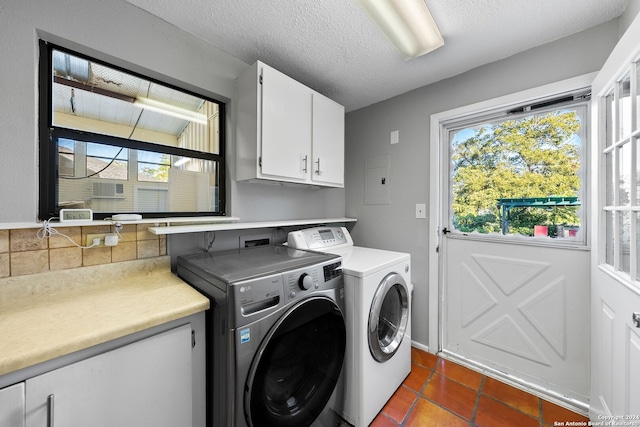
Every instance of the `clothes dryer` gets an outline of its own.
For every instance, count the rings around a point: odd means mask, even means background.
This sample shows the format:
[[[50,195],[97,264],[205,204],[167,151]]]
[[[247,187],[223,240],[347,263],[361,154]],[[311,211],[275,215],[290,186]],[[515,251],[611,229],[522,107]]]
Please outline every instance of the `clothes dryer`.
[[[289,233],[287,245],[291,247],[317,251],[341,256],[345,290],[345,314],[347,333],[347,345],[345,357],[345,399],[337,404],[338,412],[350,423],[357,427],[369,425],[411,371],[411,289],[410,254],[355,246],[347,229],[343,227],[318,227]]]

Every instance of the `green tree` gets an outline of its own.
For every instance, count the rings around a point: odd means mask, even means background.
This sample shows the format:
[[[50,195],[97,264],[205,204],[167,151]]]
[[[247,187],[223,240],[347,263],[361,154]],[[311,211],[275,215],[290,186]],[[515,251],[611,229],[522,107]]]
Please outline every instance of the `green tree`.
[[[580,186],[580,180],[577,174],[580,164],[579,152],[580,142],[576,134],[581,124],[576,112],[563,110],[541,115],[534,115],[518,120],[509,120],[493,125],[487,125],[477,129],[469,138],[454,138],[452,145],[453,214],[454,224],[458,230],[466,232],[477,231],[482,233],[499,232],[501,211],[497,208],[497,199],[560,196],[576,196]],[[549,211],[535,208],[514,208],[509,219],[512,232],[533,235],[533,226],[537,224],[564,224],[579,225],[579,220],[575,207],[556,207]]]

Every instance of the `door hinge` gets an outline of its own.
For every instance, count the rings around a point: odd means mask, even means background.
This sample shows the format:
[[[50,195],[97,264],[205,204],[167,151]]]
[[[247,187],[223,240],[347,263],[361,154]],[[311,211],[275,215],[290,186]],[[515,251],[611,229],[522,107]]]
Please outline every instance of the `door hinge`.
[[[195,348],[196,344],[195,332],[193,329],[191,333],[192,344],[192,348]]]
[[[261,169],[262,165],[262,158],[260,155],[259,160],[259,166]]]
[[[263,84],[263,76],[262,73],[259,77],[259,84]]]

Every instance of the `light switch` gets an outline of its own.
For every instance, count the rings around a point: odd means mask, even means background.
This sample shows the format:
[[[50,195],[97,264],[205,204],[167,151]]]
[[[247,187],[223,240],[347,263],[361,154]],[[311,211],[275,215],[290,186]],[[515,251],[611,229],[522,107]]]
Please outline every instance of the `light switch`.
[[[390,143],[393,144],[398,144],[399,142],[399,130],[395,130],[390,133]]]
[[[426,219],[426,204],[416,204],[416,218],[419,219]]]

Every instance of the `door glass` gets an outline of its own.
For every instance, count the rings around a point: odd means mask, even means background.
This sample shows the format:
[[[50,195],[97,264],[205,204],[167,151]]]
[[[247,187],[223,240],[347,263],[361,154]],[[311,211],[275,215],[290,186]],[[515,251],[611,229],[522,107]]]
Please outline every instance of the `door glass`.
[[[409,299],[404,281],[395,272],[386,276],[379,286],[374,296],[369,314],[368,331],[368,342],[370,351],[375,360],[383,362],[391,358],[396,352],[403,340],[408,321],[408,313]]]
[[[346,331],[342,314],[334,303],[325,298],[315,298],[299,305],[286,314],[262,352],[253,376],[248,382],[248,400],[244,402],[253,425],[267,426],[310,425],[325,406],[332,394],[342,368],[346,346]]]
[[[618,153],[617,157],[618,163],[618,180],[619,194],[618,205],[623,206],[630,206],[631,202],[631,188],[632,184],[631,177],[631,144],[628,142],[617,149]]]
[[[386,347],[390,345],[396,337],[398,333],[398,329],[403,313],[402,298],[400,292],[400,285],[395,285],[386,295],[380,311],[378,327],[378,341],[382,347]]]
[[[620,212],[619,214],[621,235],[619,251],[621,259],[620,260],[620,270],[626,273],[630,273],[630,255],[631,233],[631,213],[627,211],[628,212]]]
[[[514,235],[560,239],[567,241],[582,242],[584,238],[581,232],[582,218],[582,169],[586,131],[585,120],[587,112],[585,104],[542,110],[533,114],[529,112],[503,115],[493,120],[480,120],[450,130],[451,167],[450,182],[452,194],[450,212],[453,230],[462,233],[505,235]]]
[[[605,230],[605,262],[610,265],[614,265],[614,226],[614,217],[615,213],[611,211],[606,211],[604,224]]]
[[[611,92],[605,99],[604,107],[606,110],[606,118],[605,143],[607,148],[612,145],[614,141],[613,131],[614,127],[612,124],[613,120],[613,116],[612,112],[614,111],[614,96]]]
[[[630,79],[628,75],[622,81],[618,83],[619,99],[618,119],[619,121],[618,126],[619,132],[618,139],[623,139],[629,137],[631,130],[631,106]]]

